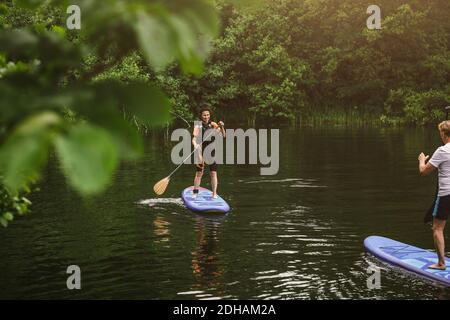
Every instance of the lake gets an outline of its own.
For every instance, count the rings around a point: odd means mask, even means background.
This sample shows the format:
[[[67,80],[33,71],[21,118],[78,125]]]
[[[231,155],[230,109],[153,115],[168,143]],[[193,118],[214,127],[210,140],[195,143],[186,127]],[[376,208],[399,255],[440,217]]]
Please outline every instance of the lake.
[[[153,185],[176,167],[170,161],[171,144],[161,133],[146,137],[146,155],[138,161],[122,164],[111,185],[103,195],[92,199],[82,199],[68,187],[58,168],[58,164],[53,158],[44,172],[39,191],[32,194],[32,214],[15,219],[8,228],[0,230],[0,288],[0,298],[37,299],[345,299],[450,299],[450,290],[395,268],[391,268],[365,253],[362,241],[369,235],[381,235],[420,247],[433,249],[431,227],[422,222],[424,214],[432,202],[436,185],[436,176],[419,178],[417,156],[422,151],[430,155],[440,143],[437,129],[333,128],[303,128],[294,130],[280,129],[280,169],[276,176],[260,176],[260,165],[219,165],[219,193],[233,208],[226,216],[204,216],[188,211],[181,202],[180,192],[192,183],[195,168],[187,164],[176,173],[163,197],[157,199],[152,190]],[[78,265],[81,269],[82,290],[68,290],[66,286],[68,265]],[[381,289],[369,290],[367,286],[367,268],[372,265],[381,268]],[[209,173],[205,173],[202,185],[210,188]]]

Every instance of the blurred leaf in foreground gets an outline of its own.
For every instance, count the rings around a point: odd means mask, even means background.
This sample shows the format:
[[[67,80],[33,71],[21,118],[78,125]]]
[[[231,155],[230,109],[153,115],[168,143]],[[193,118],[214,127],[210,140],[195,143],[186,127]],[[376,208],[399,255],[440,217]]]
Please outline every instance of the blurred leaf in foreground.
[[[103,129],[87,124],[79,124],[70,128],[67,135],[57,137],[55,141],[55,147],[61,162],[63,170],[68,179],[69,183],[84,195],[95,194],[103,191],[110,181],[113,174],[118,164],[118,151],[113,139],[109,133]]]
[[[0,150],[0,166],[4,184],[13,192],[17,190],[25,188],[28,184],[35,181],[39,176],[41,170],[47,159],[48,148],[51,141],[51,137],[53,128],[61,123],[59,116],[51,112],[42,112],[27,119],[20,124],[8,138]]]

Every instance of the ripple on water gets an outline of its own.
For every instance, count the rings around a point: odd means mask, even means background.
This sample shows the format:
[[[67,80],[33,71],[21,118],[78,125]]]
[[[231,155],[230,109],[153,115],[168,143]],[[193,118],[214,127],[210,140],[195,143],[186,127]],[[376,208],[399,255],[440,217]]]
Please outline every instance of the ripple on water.
[[[154,207],[160,205],[173,204],[179,206],[184,206],[184,204],[181,198],[149,198],[151,199],[146,199],[138,201],[137,204],[142,205],[146,205],[150,207]]]
[[[250,279],[255,282],[258,293],[254,298],[265,299],[292,299],[331,298],[349,298],[354,294],[360,297],[367,293],[362,294],[355,289],[354,274],[350,273],[353,267],[339,262],[343,259],[354,256],[354,252],[359,252],[361,247],[356,247],[357,237],[353,230],[352,226],[325,215],[312,208],[304,206],[294,206],[273,211],[269,219],[253,220],[249,224],[252,228],[254,239],[262,239],[255,244],[255,248],[263,249],[264,253],[254,252],[266,258],[259,264],[260,268]],[[366,276],[365,269],[358,267],[357,272],[362,275],[361,280],[357,285],[367,291],[363,277]],[[268,254],[277,258],[272,259],[268,258]],[[273,267],[285,266],[282,270]]]
[[[284,179],[262,179],[246,181],[244,180],[239,180],[239,182],[246,184],[263,184],[267,183],[276,184],[280,184],[287,187],[294,188],[326,188],[327,186],[317,184],[317,180],[315,179],[288,178]]]

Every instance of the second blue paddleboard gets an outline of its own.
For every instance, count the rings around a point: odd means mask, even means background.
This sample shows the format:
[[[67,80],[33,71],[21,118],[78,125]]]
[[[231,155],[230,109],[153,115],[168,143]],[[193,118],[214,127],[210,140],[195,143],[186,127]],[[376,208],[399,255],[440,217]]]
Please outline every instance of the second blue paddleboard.
[[[446,258],[447,270],[441,270],[429,269],[430,265],[437,263],[437,254],[433,252],[383,237],[377,236],[370,236],[364,240],[364,245],[367,251],[378,258],[390,264],[398,266],[415,273],[420,276],[434,280],[445,285],[450,286],[450,259]]]

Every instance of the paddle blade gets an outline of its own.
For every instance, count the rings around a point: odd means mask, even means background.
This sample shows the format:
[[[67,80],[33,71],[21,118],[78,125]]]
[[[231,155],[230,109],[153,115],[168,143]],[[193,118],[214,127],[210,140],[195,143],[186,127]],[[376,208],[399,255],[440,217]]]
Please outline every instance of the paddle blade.
[[[153,188],[154,192],[158,195],[162,195],[165,191],[170,181],[170,178],[168,177],[166,177],[155,184]]]

